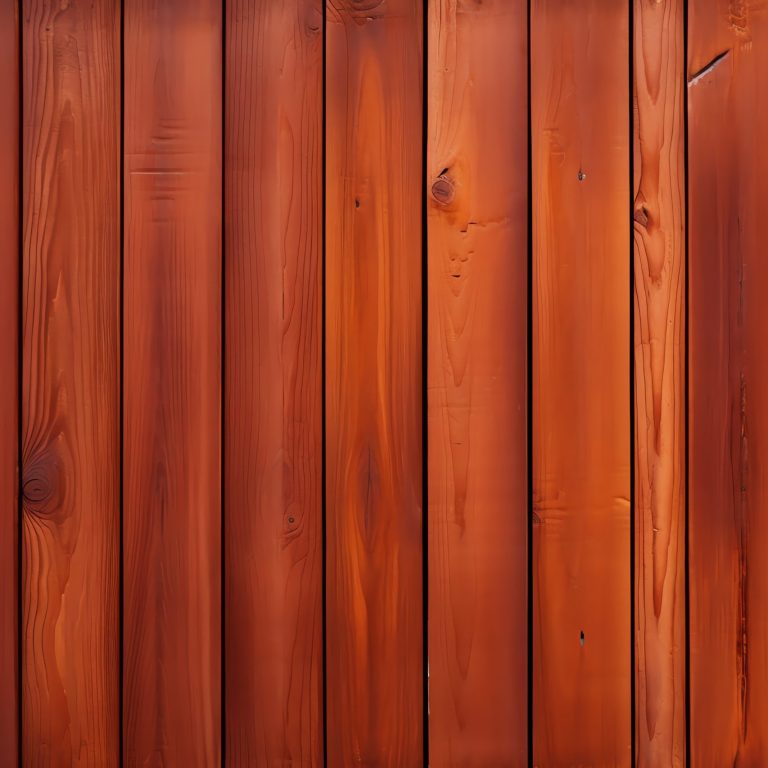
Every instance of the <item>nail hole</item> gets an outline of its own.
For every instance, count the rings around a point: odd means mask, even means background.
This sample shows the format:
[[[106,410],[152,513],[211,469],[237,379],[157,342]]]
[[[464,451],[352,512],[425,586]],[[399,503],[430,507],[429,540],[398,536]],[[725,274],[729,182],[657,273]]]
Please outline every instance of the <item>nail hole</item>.
[[[355,208],[360,208],[360,200],[356,198],[355,201]]]
[[[585,637],[583,629],[581,632],[580,630],[580,644],[583,648],[585,641]]]
[[[586,174],[581,168],[578,172],[578,180],[583,182],[586,178]]]

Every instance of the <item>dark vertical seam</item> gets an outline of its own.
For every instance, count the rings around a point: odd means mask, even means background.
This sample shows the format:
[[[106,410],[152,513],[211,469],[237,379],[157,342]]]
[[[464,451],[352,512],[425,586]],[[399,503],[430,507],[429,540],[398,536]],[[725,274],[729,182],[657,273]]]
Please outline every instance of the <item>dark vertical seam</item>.
[[[119,682],[118,723],[119,741],[119,765],[123,767],[125,750],[124,735],[124,504],[124,350],[125,264],[124,247],[125,167],[125,129],[124,24],[125,14],[124,3],[120,1],[120,37],[119,50],[120,72],[120,117],[119,222],[120,252],[119,276],[120,284],[118,291],[120,300],[119,315],[120,356],[119,365],[119,575],[118,579],[119,589]]]
[[[527,281],[527,313],[526,317],[527,355],[526,393],[527,407],[526,423],[527,455],[527,579],[527,646],[528,650],[527,667],[527,763],[529,768],[533,766],[533,631],[533,468],[533,193],[532,138],[532,54],[531,43],[532,33],[531,14],[532,0],[527,0],[527,142]]]
[[[684,344],[685,359],[684,364],[684,425],[685,505],[684,509],[685,547],[684,557],[685,569],[685,739],[685,765],[691,765],[691,729],[690,725],[691,701],[690,678],[690,628],[689,523],[689,164],[687,72],[688,66],[688,25],[689,21],[688,0],[683,0],[683,76],[680,83],[684,124],[683,136],[684,148],[684,255],[685,260],[684,273],[684,321],[685,325]]]
[[[628,106],[628,130],[629,206],[628,214],[629,230],[629,379],[630,392],[629,403],[629,421],[630,463],[629,467],[630,489],[630,524],[629,529],[630,549],[630,679],[631,755],[632,765],[637,765],[636,710],[636,644],[635,640],[636,624],[636,611],[635,588],[636,573],[635,560],[636,554],[635,443],[635,411],[634,302],[635,283],[634,270],[634,96],[634,0],[629,0],[628,5],[628,39],[628,81],[629,85]]]
[[[429,18],[430,3],[424,1],[422,19],[423,50],[422,61],[422,174],[421,197],[421,282],[422,314],[421,318],[422,350],[422,401],[421,405],[422,425],[422,591],[423,630],[422,641],[423,666],[422,670],[423,692],[423,765],[429,767],[429,559],[428,447],[428,232],[426,191],[428,175],[428,114],[429,60],[428,56]]]
[[[321,565],[322,657],[322,723],[323,745],[323,765],[328,766],[328,725],[327,708],[328,702],[327,679],[327,502],[326,494],[327,454],[326,419],[326,153],[326,94],[327,4],[326,0],[320,0],[322,5],[322,113],[321,140],[322,144],[321,179],[322,190],[321,195],[321,549]]]
[[[227,299],[226,286],[226,130],[227,82],[226,78],[227,44],[227,0],[222,0],[221,61],[221,249],[221,378],[220,405],[220,570],[220,631],[221,681],[220,720],[221,758],[222,766],[226,765],[226,746],[227,742],[226,713],[226,589],[227,584],[226,567],[226,403],[227,382],[226,373],[226,349],[227,345],[226,324]]]
[[[23,484],[23,333],[23,302],[24,200],[23,196],[24,144],[23,116],[24,108],[23,11],[23,0],[18,0],[16,7],[17,17],[18,51],[18,134],[17,141],[18,163],[18,230],[17,237],[18,259],[17,356],[17,396],[18,400],[17,423],[17,513],[16,529],[17,627],[17,654],[18,664],[16,686],[18,743],[17,747],[18,767],[22,767],[23,731],[22,698],[23,662]]]

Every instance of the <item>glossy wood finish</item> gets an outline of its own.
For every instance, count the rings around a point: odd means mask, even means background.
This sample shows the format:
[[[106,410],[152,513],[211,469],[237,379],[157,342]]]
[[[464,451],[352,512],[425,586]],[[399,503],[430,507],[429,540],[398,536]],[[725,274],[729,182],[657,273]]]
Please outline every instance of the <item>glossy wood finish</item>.
[[[768,92],[764,78],[768,67],[768,20],[758,4],[690,0],[688,80],[689,137],[690,381],[690,519],[691,765],[706,768],[729,765],[751,768],[768,764],[768,656],[768,562],[763,551],[768,538],[768,395],[768,351],[766,347],[768,268],[765,257],[768,150]]]
[[[631,761],[630,551],[629,250],[628,10],[626,2],[590,0],[577,6],[554,0],[534,0],[531,10],[531,62],[533,206],[533,414],[533,690],[534,766],[628,766]]]
[[[226,686],[227,764],[234,766],[319,766],[323,765],[322,678],[322,315],[322,0],[294,0],[282,4],[266,0],[230,0],[227,4],[225,218],[226,293],[225,486],[226,514]]]
[[[25,765],[115,765],[119,752],[119,415],[120,362],[119,349],[120,244],[119,155],[120,128],[119,7],[115,0],[73,1],[64,6],[51,0],[25,0],[23,7],[23,373],[22,394],[23,580],[22,653],[23,749]]]
[[[0,692],[0,764],[1,768],[15,768],[18,760],[19,693],[18,604],[18,507],[19,401],[18,397],[19,365],[19,169],[19,48],[18,7],[15,0],[4,0],[0,5],[0,181],[0,231],[2,238],[0,249],[0,369],[4,373],[0,379],[0,678],[3,682]]]
[[[125,765],[217,766],[221,759],[221,459],[222,211],[222,5],[215,0],[129,0],[124,7],[125,38],[124,409],[124,750]]]
[[[429,714],[430,766],[527,766],[528,730],[527,540],[528,536],[527,409],[527,281],[528,235],[527,4],[495,0],[480,5],[471,0],[432,0],[429,4],[428,254],[429,582]],[[494,105],[492,121],[488,119],[488,105]]]
[[[345,0],[327,5],[326,254],[327,638],[328,765],[421,766],[423,744],[422,495],[421,231],[422,193],[422,6],[418,0],[392,0],[386,3]]]
[[[635,149],[634,160],[634,272],[635,515],[636,707],[637,766],[679,768],[685,765],[686,630],[685,577],[685,313],[684,9],[682,0],[665,0],[661,3],[634,0]]]

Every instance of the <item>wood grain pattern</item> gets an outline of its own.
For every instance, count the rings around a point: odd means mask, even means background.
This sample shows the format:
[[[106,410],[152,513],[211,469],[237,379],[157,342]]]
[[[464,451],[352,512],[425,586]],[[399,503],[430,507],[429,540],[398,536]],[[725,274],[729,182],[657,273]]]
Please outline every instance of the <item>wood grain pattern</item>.
[[[429,556],[429,708],[430,766],[528,766],[527,686],[528,642],[527,544],[528,536],[527,408],[527,328],[528,188],[527,7],[524,2],[459,0],[429,0],[428,140],[429,230],[428,280]]]
[[[19,90],[20,86],[18,8],[16,0],[4,0],[0,5],[0,233],[3,241],[0,250],[0,370],[4,373],[0,379],[0,678],[3,682],[0,693],[0,767],[15,768],[18,763],[19,687],[18,612],[18,492],[19,440],[18,386],[19,346],[18,342],[19,298]]]
[[[636,626],[636,725],[638,766],[680,768],[685,765],[685,377],[684,89],[683,0],[634,0],[635,155],[634,160],[634,254],[635,510],[636,573],[635,596]]]
[[[226,510],[226,761],[233,766],[319,766],[323,765],[322,678],[322,273],[322,0],[291,0],[282,4],[266,0],[231,0],[227,3],[225,217],[226,294],[225,490]]]
[[[48,0],[25,0],[23,7],[23,381],[22,388],[23,585],[22,650],[23,749],[25,765],[113,766],[118,759],[119,599],[119,276],[120,254],[119,231],[119,5],[113,0],[74,0],[66,5]]]
[[[414,766],[422,764],[423,715],[422,670],[422,371],[421,356],[422,6],[418,0],[329,0],[327,11],[326,341],[327,551],[327,694],[328,764],[335,766]]]
[[[124,355],[124,753],[126,765],[217,766],[221,761],[221,408],[222,260],[221,255],[222,147],[222,5],[216,0],[133,0],[124,7],[125,126]]]
[[[611,0],[590,0],[577,6],[554,0],[534,0],[531,10],[531,61],[533,256],[533,558],[534,766],[627,766],[631,763],[630,656],[630,554],[629,251],[628,4]]]
[[[689,7],[688,105],[689,111],[689,307],[690,583],[691,765],[711,768],[724,765],[754,768],[768,764],[768,612],[768,561],[763,550],[768,537],[768,396],[768,351],[766,347],[768,268],[765,257],[768,150],[768,94],[764,77],[768,69],[768,21],[763,3],[691,0]]]

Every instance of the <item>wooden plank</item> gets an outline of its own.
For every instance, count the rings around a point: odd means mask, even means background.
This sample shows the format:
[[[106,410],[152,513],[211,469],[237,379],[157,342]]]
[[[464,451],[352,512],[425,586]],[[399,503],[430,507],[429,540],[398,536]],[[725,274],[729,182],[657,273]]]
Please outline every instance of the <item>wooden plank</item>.
[[[23,377],[22,392],[23,572],[22,679],[24,764],[32,765],[115,765],[119,755],[119,379],[120,248],[119,235],[120,36],[119,5],[115,0],[70,3],[65,7],[51,0],[24,0],[23,9]]]
[[[430,766],[526,766],[528,762],[528,615],[527,328],[528,189],[527,4],[519,1],[429,0],[428,142],[429,226],[428,286],[429,552],[429,710]]]
[[[534,0],[531,10],[531,70],[533,237],[533,559],[534,766],[625,766],[631,763],[631,607],[630,556],[629,249],[628,10],[627,3],[591,0],[575,5],[553,0]]]
[[[19,87],[18,8],[16,0],[4,0],[0,5],[0,180],[0,234],[2,241],[0,256],[0,367],[3,372],[0,382],[0,680],[4,681],[0,694],[0,766],[11,768],[18,764],[19,688],[18,618],[18,444],[19,290]]]
[[[323,765],[322,678],[322,273],[322,0],[293,0],[286,2],[231,0],[227,3],[225,219],[226,294],[225,491],[226,513],[226,755],[231,766],[319,766]]]
[[[690,672],[691,764],[695,766],[733,765],[755,766],[768,764],[768,661],[768,564],[763,549],[768,537],[768,467],[768,351],[766,347],[768,268],[765,258],[768,151],[768,101],[764,75],[768,70],[768,20],[759,4],[690,0],[688,77],[689,145],[689,420]]]
[[[216,0],[133,0],[124,7],[125,126],[124,355],[124,752],[126,765],[219,765],[221,760],[221,395],[222,271],[221,245],[222,157],[222,5]]]
[[[686,648],[685,635],[685,321],[684,8],[682,0],[655,3],[634,0],[635,145],[634,150],[634,263],[635,502],[636,728],[638,766],[681,768],[685,765]]]
[[[416,766],[423,762],[422,493],[421,233],[422,183],[422,4],[416,0],[329,3],[327,7],[326,279],[327,621],[327,716],[329,765]]]

